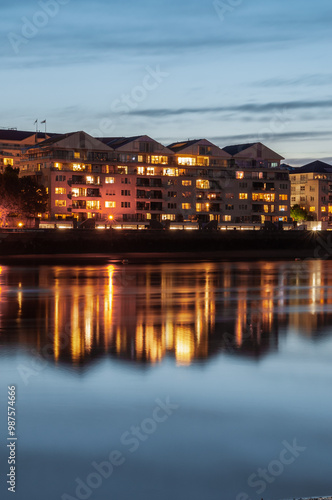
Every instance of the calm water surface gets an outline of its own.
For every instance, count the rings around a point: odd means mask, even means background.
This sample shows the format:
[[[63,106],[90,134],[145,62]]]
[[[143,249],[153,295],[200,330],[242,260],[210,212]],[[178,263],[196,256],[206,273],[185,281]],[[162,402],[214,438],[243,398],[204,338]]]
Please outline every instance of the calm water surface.
[[[92,266],[86,267],[2,267],[0,277],[0,431],[0,497],[21,500],[68,500],[89,498],[96,500],[234,500],[279,499],[332,493],[332,262],[315,260],[302,262],[220,263]],[[7,385],[17,386],[17,492],[15,497],[7,491],[6,479],[8,451],[6,447]]]

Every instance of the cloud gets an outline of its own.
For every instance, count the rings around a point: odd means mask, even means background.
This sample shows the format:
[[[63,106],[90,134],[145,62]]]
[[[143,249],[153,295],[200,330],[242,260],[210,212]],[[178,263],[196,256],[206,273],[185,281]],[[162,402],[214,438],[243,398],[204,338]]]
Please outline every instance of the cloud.
[[[281,111],[303,110],[332,108],[332,99],[326,99],[324,100],[313,100],[291,101],[262,103],[251,103],[236,105],[214,106],[173,108],[163,108],[147,109],[133,110],[127,113],[130,115],[154,118],[161,118],[169,116],[178,116],[186,114],[217,114],[227,112],[232,112],[237,113],[241,112],[258,113],[271,113]]]

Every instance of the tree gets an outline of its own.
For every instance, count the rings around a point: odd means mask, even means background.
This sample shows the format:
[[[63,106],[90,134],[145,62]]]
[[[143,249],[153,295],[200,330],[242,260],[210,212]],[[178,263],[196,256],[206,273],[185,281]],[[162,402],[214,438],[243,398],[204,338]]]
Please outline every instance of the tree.
[[[37,183],[31,176],[27,176],[19,179],[20,189],[21,207],[23,214],[27,217],[31,216],[35,216],[39,213],[44,213],[47,208],[48,196],[45,187],[37,184]]]
[[[0,174],[0,226],[6,226],[9,217],[26,217],[35,216],[46,211],[48,198],[45,187],[39,185],[33,177],[25,177],[19,178],[19,170],[11,167],[6,167],[4,173]]]
[[[294,221],[305,221],[309,220],[310,217],[307,210],[300,207],[301,206],[297,204],[292,207],[291,208],[290,214]]]

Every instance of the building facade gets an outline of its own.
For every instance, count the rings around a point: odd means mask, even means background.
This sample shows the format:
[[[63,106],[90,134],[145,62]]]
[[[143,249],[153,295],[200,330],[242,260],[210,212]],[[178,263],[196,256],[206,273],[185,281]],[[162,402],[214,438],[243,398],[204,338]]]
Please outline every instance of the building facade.
[[[332,166],[326,163],[320,161],[316,161],[295,169],[290,173],[291,187],[291,206],[298,205],[309,213],[315,221],[319,221],[332,223]]]
[[[290,185],[288,172],[280,169],[281,157],[261,144],[243,145],[240,159],[233,150],[222,149],[205,139],[170,144],[166,147],[146,135],[127,138],[94,138],[82,131],[53,137],[27,148],[21,159],[20,175],[33,175],[47,188],[49,196],[49,207],[47,216],[51,219],[76,219],[80,222],[89,219],[106,222],[110,221],[122,223],[145,223],[150,221],[187,223],[215,221],[219,223],[242,223],[261,224],[265,222],[289,221],[290,211]]]

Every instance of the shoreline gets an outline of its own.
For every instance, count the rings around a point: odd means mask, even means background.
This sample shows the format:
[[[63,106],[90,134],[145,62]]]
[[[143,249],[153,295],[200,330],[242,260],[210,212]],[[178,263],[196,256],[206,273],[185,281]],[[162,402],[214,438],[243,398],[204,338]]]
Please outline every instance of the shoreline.
[[[218,231],[214,232],[170,231],[133,231],[59,230],[42,230],[27,232],[0,232],[0,263],[23,262],[45,262],[52,261],[67,262],[71,261],[109,263],[126,260],[131,263],[154,262],[163,262],[238,261],[275,261],[317,259],[330,259],[332,255],[332,233],[325,231],[281,231],[277,232],[261,231]]]

